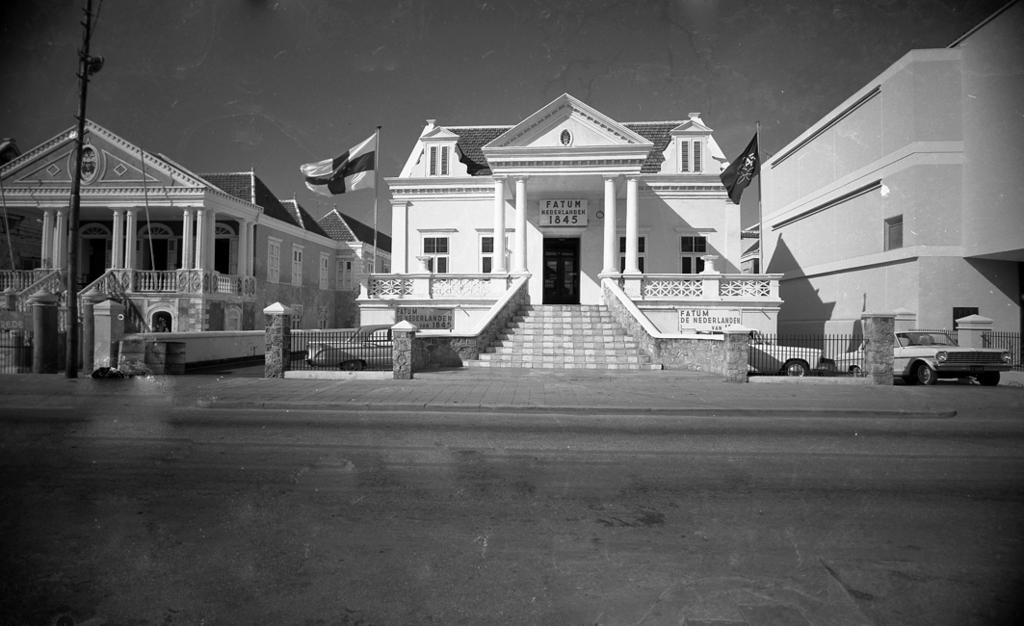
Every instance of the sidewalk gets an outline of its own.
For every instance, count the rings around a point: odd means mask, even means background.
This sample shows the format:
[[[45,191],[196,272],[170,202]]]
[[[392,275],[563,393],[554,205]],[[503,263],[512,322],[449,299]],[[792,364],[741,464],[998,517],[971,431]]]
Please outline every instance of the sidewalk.
[[[124,407],[161,405],[181,407],[374,411],[566,412],[580,414],[636,414],[690,416],[856,416],[949,418],[968,410],[974,413],[1019,411],[1024,415],[1024,373],[1008,372],[997,389],[944,381],[933,387],[865,385],[863,379],[781,378],[752,378],[749,384],[726,383],[719,376],[687,371],[614,371],[465,368],[419,373],[411,380],[355,376],[339,379],[261,379],[262,366],[181,376],[153,376],[120,380],[68,379],[62,374],[41,375],[33,374],[0,377],[0,399],[9,406],[14,396],[35,397],[34,406],[76,406],[94,396],[117,398]]]

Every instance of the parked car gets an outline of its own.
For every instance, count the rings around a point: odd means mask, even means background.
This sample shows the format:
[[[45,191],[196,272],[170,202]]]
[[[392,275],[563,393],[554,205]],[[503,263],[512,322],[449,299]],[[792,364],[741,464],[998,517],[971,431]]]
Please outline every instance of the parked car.
[[[981,385],[992,386],[999,384],[1001,371],[1007,371],[1011,368],[1009,351],[997,349],[960,347],[947,331],[929,331],[915,330],[895,333],[894,354],[894,374],[910,384],[918,383],[928,385],[934,384],[941,378],[975,377]]]
[[[835,373],[848,374],[852,376],[859,376],[863,374],[864,364],[864,345],[863,341],[855,350],[849,351],[831,360]]]
[[[788,376],[805,376],[816,370],[831,369],[831,364],[823,360],[821,349],[806,347],[777,345],[756,331],[750,333],[748,372],[752,373],[779,374],[784,374]]]
[[[359,327],[349,338],[341,340],[310,340],[307,345],[307,363],[313,367],[336,367],[344,370],[389,369],[392,365],[393,342],[390,325],[371,325]]]

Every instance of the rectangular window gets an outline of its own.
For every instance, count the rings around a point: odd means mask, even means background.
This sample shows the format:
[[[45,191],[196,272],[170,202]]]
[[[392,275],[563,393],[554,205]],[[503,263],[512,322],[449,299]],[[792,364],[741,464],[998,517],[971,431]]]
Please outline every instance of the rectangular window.
[[[336,280],[336,287],[340,290],[347,290],[351,289],[351,269],[352,261],[347,259],[338,259],[336,265],[337,269]]]
[[[494,237],[489,235],[480,237],[480,273],[490,273],[493,271],[494,241]],[[511,249],[508,237],[506,235],[505,256],[505,265],[506,271],[509,267],[510,255]]]
[[[680,163],[680,172],[686,172],[690,171],[689,167],[689,142],[685,141],[679,141]]]
[[[693,141],[693,171],[696,173],[700,173],[702,170],[701,145],[700,141]]]
[[[303,274],[303,247],[293,243],[292,250],[291,283],[294,286],[302,286]]]
[[[268,241],[267,281],[270,283],[280,283],[280,242],[272,239]]]
[[[319,279],[319,290],[327,290],[329,287],[329,264],[330,256],[328,253],[320,252]]]
[[[681,273],[686,274],[698,274],[704,271],[705,266],[704,261],[701,257],[707,253],[707,245],[706,238],[702,236],[681,236]]]
[[[441,159],[440,168],[442,176],[447,176],[449,173],[449,149],[446,145],[445,147],[441,147]]]
[[[645,272],[646,238],[646,236],[639,236],[637,249],[638,251],[638,268],[641,273]],[[620,268],[620,272],[624,272],[626,264],[626,236],[619,237]]]
[[[884,232],[884,250],[890,250],[897,249],[903,247],[903,220],[902,215],[885,219]]]
[[[423,237],[423,255],[429,257],[427,263],[428,270],[432,273],[448,273],[449,261],[449,242],[448,237]]]
[[[429,148],[429,176],[436,176],[437,174],[438,148],[435,146]]]

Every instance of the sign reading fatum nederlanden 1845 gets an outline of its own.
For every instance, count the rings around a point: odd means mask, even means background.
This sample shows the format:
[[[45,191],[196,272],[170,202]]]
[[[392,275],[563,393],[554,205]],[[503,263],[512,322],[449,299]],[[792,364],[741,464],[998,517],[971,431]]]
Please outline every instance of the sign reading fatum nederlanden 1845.
[[[453,329],[453,309],[449,308],[414,307],[398,307],[396,311],[396,321],[406,320],[421,330],[434,329],[440,329],[449,330]]]
[[[588,203],[587,199],[548,199],[539,201],[540,213],[540,226],[587,226],[587,219]]]
[[[679,313],[679,326],[680,332],[690,331],[707,332],[721,332],[725,327],[735,324],[741,324],[742,320],[741,311],[737,309],[680,308]]]

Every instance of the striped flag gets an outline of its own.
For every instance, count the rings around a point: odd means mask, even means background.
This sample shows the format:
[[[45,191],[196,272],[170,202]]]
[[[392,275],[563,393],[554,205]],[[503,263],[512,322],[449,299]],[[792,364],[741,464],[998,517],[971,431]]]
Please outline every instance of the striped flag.
[[[306,186],[316,193],[329,196],[362,189],[375,189],[375,166],[377,146],[377,133],[335,158],[301,165],[300,169],[305,178]]]

